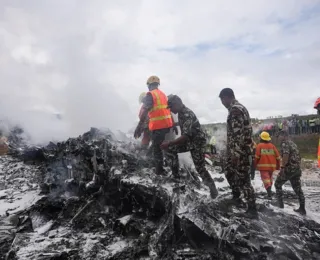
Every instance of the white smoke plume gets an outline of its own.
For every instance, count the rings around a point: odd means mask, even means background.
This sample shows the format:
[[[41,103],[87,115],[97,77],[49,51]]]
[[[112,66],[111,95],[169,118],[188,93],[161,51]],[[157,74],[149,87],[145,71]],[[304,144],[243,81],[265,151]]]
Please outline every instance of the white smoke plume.
[[[110,84],[104,76],[108,69],[104,64],[103,47],[99,48],[95,46],[95,32],[93,28],[88,28],[88,17],[85,3],[64,3],[60,1],[60,5],[55,4],[56,1],[46,1],[46,4],[32,1],[3,1],[0,6],[0,37],[4,39],[0,44],[0,94],[1,98],[0,107],[0,120],[10,121],[12,125],[20,125],[30,136],[32,143],[43,143],[53,140],[58,140],[81,134],[92,126],[97,127],[107,127],[113,130],[120,129],[125,132],[134,123],[135,115],[128,107],[126,103],[115,91],[117,86]],[[73,15],[73,4],[77,6],[77,15]],[[2,129],[4,130],[9,127],[3,125]]]

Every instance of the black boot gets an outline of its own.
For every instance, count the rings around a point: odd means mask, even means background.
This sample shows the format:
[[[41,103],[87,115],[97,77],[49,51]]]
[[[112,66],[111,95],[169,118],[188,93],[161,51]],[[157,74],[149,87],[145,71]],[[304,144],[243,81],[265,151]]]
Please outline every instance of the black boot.
[[[218,196],[218,191],[216,187],[215,183],[213,180],[211,181],[206,185],[209,187],[210,191],[211,198],[214,199]]]
[[[166,174],[166,173],[162,165],[157,165],[155,169],[155,171],[156,175],[161,176],[165,176]]]
[[[258,219],[259,217],[255,202],[251,203],[248,204],[248,210],[247,208],[246,214],[249,215],[247,216],[251,218]]]
[[[272,204],[272,205],[283,209],[284,207],[283,199],[281,199],[277,198],[277,201],[276,201],[270,204]]]
[[[272,200],[272,194],[271,187],[268,187],[267,189],[268,199]]]
[[[304,204],[300,204],[300,207],[298,209],[294,209],[294,211],[302,215],[306,215],[305,205]]]
[[[171,168],[172,172],[173,181],[178,182],[180,181],[179,166],[177,167],[173,167]]]
[[[212,199],[215,199],[218,195],[218,191],[216,187],[215,182],[210,178],[204,178],[203,181],[206,186],[208,186],[208,187],[210,191],[210,195]]]

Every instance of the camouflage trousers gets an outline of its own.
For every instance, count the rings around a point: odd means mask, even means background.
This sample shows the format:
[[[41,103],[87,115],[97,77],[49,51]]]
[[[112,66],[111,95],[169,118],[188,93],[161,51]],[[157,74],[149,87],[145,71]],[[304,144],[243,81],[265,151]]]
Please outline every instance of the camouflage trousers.
[[[181,145],[170,146],[166,154],[169,166],[171,167],[173,175],[178,175],[179,169],[179,164],[178,153],[182,153],[190,151],[196,170],[199,174],[205,183],[209,183],[213,181],[210,175],[205,166],[205,160],[204,156],[205,146],[201,144],[192,146],[188,142],[187,144]]]
[[[239,164],[237,165],[233,165],[231,161],[231,157],[227,157],[226,169],[226,173],[225,175],[230,186],[232,190],[233,197],[235,198],[239,198],[241,194],[241,190],[243,192],[244,196],[248,203],[252,205],[255,204],[256,199],[254,189],[251,183],[250,176],[250,167],[249,156],[246,156],[241,158]]]
[[[170,132],[170,128],[165,128],[167,129],[162,129],[156,130],[151,132],[151,137],[152,143],[151,147],[153,155],[154,162],[154,166],[155,166],[157,171],[161,171],[163,168],[163,152],[160,147],[160,146],[165,139],[166,135],[166,134]]]
[[[305,205],[305,199],[304,194],[302,190],[301,183],[301,170],[300,170],[295,173],[287,172],[285,171],[276,178],[275,184],[276,194],[279,201],[283,201],[283,193],[282,186],[289,180],[293,189],[297,196],[298,196],[300,205]]]

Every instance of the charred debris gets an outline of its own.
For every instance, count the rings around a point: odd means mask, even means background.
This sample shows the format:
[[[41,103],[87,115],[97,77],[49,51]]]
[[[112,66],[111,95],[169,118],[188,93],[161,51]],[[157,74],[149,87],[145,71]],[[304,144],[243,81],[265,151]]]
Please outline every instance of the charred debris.
[[[185,170],[179,183],[172,182],[170,172],[167,177],[160,178],[155,175],[148,159],[137,154],[133,143],[117,141],[112,133],[92,128],[89,132],[61,143],[51,143],[45,147],[27,147],[15,133],[11,139],[10,156],[1,159],[2,175],[6,175],[6,181],[14,186],[12,175],[27,175],[29,185],[40,192],[34,204],[24,210],[13,213],[9,210],[0,219],[0,259],[49,259],[53,260],[64,259],[240,259],[320,259],[320,225],[314,221],[281,212],[275,212],[272,207],[259,202],[259,220],[248,219],[240,213],[246,211],[230,203],[230,191],[220,187],[220,196],[212,202],[204,185],[200,187],[193,174]]]

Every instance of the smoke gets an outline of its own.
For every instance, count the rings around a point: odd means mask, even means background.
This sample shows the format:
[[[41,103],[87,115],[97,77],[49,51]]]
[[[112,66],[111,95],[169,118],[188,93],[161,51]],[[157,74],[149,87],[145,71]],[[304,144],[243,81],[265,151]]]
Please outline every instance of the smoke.
[[[88,27],[89,16],[85,4],[59,1],[58,5],[53,1],[46,1],[46,4],[20,1],[4,2],[0,5],[0,24],[2,28],[0,35],[5,41],[0,41],[0,97],[0,119],[15,125],[20,125],[30,136],[32,143],[42,143],[78,135],[92,127],[107,127],[113,130],[119,130],[126,131],[134,122],[135,117],[124,100],[116,92],[117,86],[110,84],[104,75],[111,68],[105,65],[104,61],[106,53],[102,53],[103,47],[96,46],[96,38],[97,31],[92,27]],[[2,125],[2,130],[8,130],[9,126]],[[60,118],[55,115],[60,114]]]
[[[227,134],[226,129],[226,125],[224,124],[217,124],[213,126],[208,125],[206,126],[205,127],[210,139],[213,135],[215,137],[216,141],[216,148],[218,152],[222,152],[221,151],[226,149]]]

